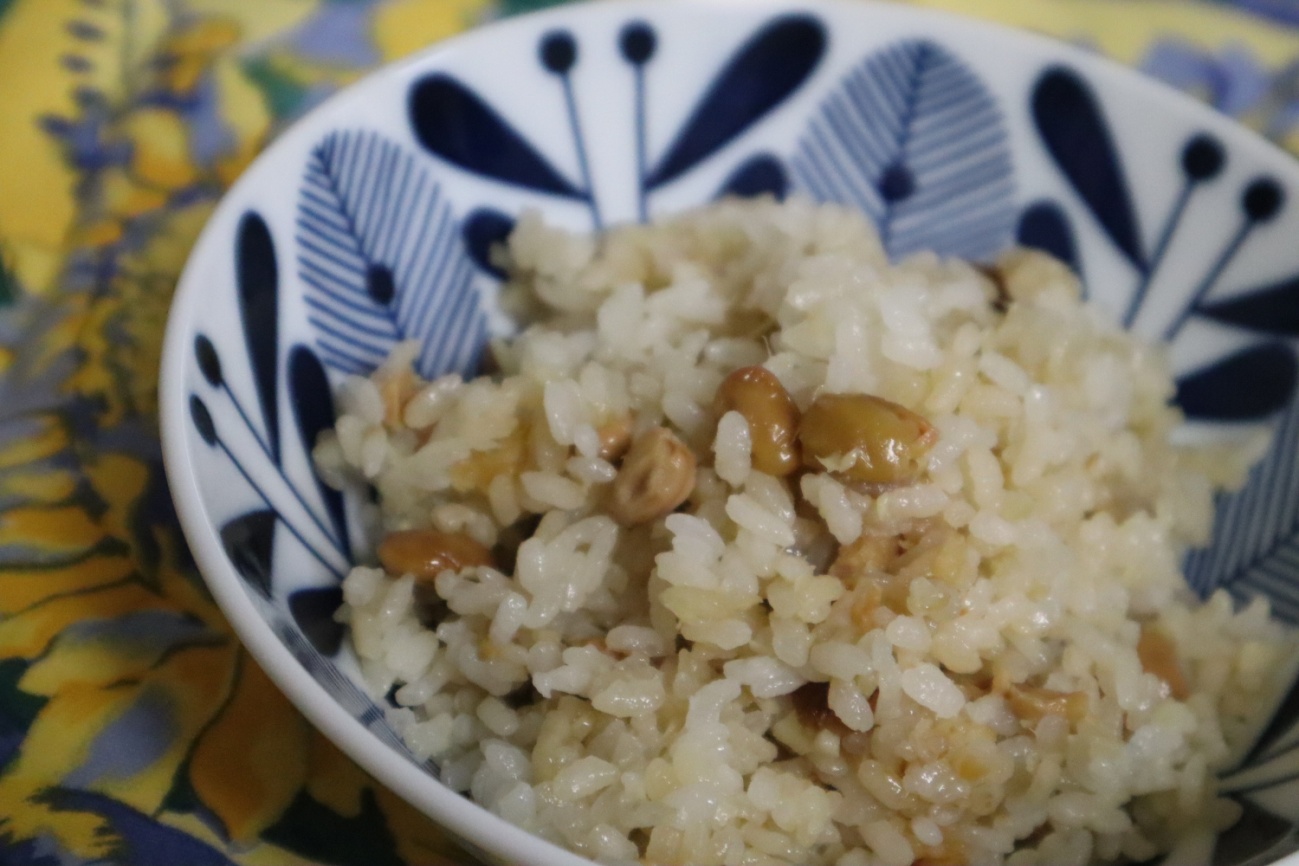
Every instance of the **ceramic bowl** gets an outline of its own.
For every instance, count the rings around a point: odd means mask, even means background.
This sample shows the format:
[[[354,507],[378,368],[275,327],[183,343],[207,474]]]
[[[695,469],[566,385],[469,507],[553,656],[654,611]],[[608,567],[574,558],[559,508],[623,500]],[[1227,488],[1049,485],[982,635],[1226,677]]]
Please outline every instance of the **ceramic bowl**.
[[[492,860],[562,865],[584,862],[505,823],[439,784],[434,767],[412,758],[363,687],[335,613],[341,577],[362,545],[354,503],[318,482],[308,456],[313,441],[333,420],[331,389],[344,375],[370,371],[399,339],[419,339],[421,373],[473,372],[488,335],[510,328],[494,302],[498,275],[487,253],[526,207],[574,230],[652,218],[728,195],[798,194],[850,204],[874,219],[894,257],[924,249],[979,260],[1017,243],[1047,249],[1078,270],[1092,298],[1134,331],[1170,342],[1179,403],[1202,435],[1232,436],[1268,423],[1277,435],[1246,489],[1219,500],[1214,545],[1186,560],[1187,579],[1200,594],[1223,586],[1239,599],[1265,594],[1282,620],[1299,621],[1299,405],[1295,401],[1299,287],[1299,164],[1221,116],[1125,69],[1050,41],[944,15],[867,2],[707,3],[614,2],[574,6],[493,24],[376,73],[325,103],[277,140],[227,195],[195,248],[176,296],[166,339],[161,394],[166,467],[187,538],[216,599],[265,670],[313,722],[374,775]],[[1294,691],[1223,788],[1246,807],[1238,828],[1188,854],[1185,863],[1273,863],[1299,847],[1299,691]]]

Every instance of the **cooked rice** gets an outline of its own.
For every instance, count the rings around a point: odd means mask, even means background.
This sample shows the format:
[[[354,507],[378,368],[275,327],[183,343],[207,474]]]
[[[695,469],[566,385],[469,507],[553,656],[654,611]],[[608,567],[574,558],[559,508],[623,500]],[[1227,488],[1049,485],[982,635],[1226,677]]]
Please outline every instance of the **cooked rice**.
[[[413,577],[360,566],[345,580],[343,619],[376,696],[397,687],[393,718],[413,751],[436,761],[444,781],[506,819],[597,861],[675,864],[1067,864],[1150,859],[1189,829],[1228,827],[1239,808],[1214,794],[1215,773],[1243,748],[1275,695],[1291,642],[1260,600],[1238,611],[1223,593],[1202,603],[1189,594],[1178,568],[1184,548],[1208,541],[1214,491],[1242,482],[1249,449],[1174,447],[1168,437],[1180,424],[1162,351],[1129,337],[1081,299],[1072,274],[1041,254],[1011,253],[992,272],[925,254],[890,265],[871,226],[850,210],[795,201],[722,203],[651,226],[618,227],[597,240],[568,234],[525,214],[508,243],[506,305],[529,327],[493,348],[501,373],[465,382],[455,375],[424,383],[408,373],[415,347],[403,346],[373,378],[348,381],[336,434],[321,441],[316,458],[331,477],[361,476],[378,490],[382,532],[433,527],[495,548],[499,565],[441,571],[419,597]],[[716,412],[713,397],[730,371],[759,363],[776,376],[802,411],[821,393],[870,393],[914,410],[938,431],[917,477],[895,485],[862,485],[814,466],[783,479],[755,470],[757,433],[740,411]],[[668,426],[698,459],[689,500],[670,514],[627,528],[611,517],[609,491],[619,460],[602,456],[602,437],[629,421],[635,433]],[[891,554],[866,568],[829,574],[840,551],[886,538]],[[1169,652],[1152,663],[1148,638]]]

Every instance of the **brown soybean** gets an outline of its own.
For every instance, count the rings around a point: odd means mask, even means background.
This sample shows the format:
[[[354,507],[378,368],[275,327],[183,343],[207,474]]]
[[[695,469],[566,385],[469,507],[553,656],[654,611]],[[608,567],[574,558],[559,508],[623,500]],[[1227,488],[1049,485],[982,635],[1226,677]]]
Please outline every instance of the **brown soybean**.
[[[898,404],[872,395],[860,394],[823,394],[804,412],[799,429],[804,459],[818,468],[832,472],[849,481],[880,487],[890,487],[910,483],[920,474],[922,460],[937,438],[936,431],[926,419]]]
[[[1006,698],[1014,714],[1023,721],[1035,724],[1047,715],[1058,715],[1075,724],[1085,717],[1088,707],[1088,698],[1084,692],[1062,692],[1027,686],[1017,686],[1008,690]]]
[[[724,379],[715,396],[714,409],[719,418],[728,411],[736,411],[743,415],[749,427],[752,444],[752,466],[759,471],[774,476],[787,476],[801,467],[801,461],[798,439],[799,411],[794,401],[778,378],[763,366],[751,366],[736,369]]]
[[[599,426],[596,431],[599,441],[599,447],[598,456],[604,460],[614,462],[623,456],[630,446],[632,437],[632,420],[630,414],[623,414],[609,419]]]
[[[430,580],[445,570],[457,571],[472,566],[495,566],[490,550],[468,536],[460,533],[445,533],[431,529],[392,531],[379,544],[377,552],[380,562],[386,571],[395,575],[413,574],[417,580]]]
[[[1137,646],[1137,652],[1144,671],[1153,674],[1168,685],[1171,696],[1177,700],[1185,700],[1190,694],[1191,690],[1177,655],[1176,645],[1166,632],[1157,626],[1145,625],[1141,631]]]
[[[688,498],[693,490],[695,481],[696,460],[689,447],[667,428],[655,427],[638,436],[633,442],[611,487],[608,505],[610,513],[621,525],[630,526],[651,521],[669,513]]]

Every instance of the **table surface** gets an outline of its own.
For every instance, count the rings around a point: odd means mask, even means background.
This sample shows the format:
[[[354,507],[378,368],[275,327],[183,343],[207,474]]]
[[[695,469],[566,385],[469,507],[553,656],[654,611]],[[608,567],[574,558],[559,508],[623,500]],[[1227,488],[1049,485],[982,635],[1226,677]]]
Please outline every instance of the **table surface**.
[[[322,864],[390,866],[470,863],[438,827],[371,779],[306,723],[246,654],[199,581],[177,528],[162,474],[156,426],[156,381],[161,335],[172,290],[189,248],[223,190],[287,122],[367,70],[489,19],[549,4],[523,0],[0,0],[0,864],[163,866]],[[1192,93],[1299,154],[1299,0],[923,0],[938,6],[1037,30],[1100,51]]]

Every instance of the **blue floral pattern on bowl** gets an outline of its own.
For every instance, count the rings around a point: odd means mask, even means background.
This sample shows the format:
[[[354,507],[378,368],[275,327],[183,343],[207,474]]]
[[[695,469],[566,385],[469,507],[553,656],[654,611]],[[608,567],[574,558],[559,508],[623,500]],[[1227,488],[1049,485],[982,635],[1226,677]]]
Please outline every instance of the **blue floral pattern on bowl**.
[[[1203,595],[1223,586],[1241,600],[1265,594],[1279,617],[1299,624],[1299,404],[1293,399],[1299,372],[1299,252],[1285,238],[1299,233],[1293,197],[1299,167],[1204,110],[1178,102],[1150,144],[1142,110],[1171,97],[1093,60],[1026,38],[980,31],[1009,55],[1010,75],[958,34],[961,24],[909,11],[810,5],[784,11],[667,9],[644,4],[554,12],[509,24],[512,77],[485,75],[471,48],[438,50],[378,76],[315,114],[275,150],[273,166],[236,188],[190,269],[228,273],[233,287],[202,301],[207,314],[173,325],[178,384],[163,396],[185,403],[186,441],[208,527],[185,522],[191,537],[209,531],[271,632],[339,707],[397,752],[415,761],[363,688],[333,614],[341,602],[340,579],[363,546],[352,503],[312,474],[310,446],[334,421],[331,390],[344,375],[368,373],[403,339],[421,341],[417,365],[423,376],[474,372],[489,334],[509,330],[493,301],[499,274],[490,252],[528,206],[578,230],[649,218],[726,195],[804,195],[854,206],[875,221],[891,256],[926,250],[983,261],[1016,243],[1048,250],[1079,272],[1093,297],[1128,327],[1169,342],[1180,405],[1201,432],[1222,436],[1269,422],[1275,441],[1245,490],[1220,499],[1214,547],[1187,557],[1187,581]],[[1217,843],[1214,864],[1264,863],[1299,847],[1299,688],[1223,784],[1246,808],[1247,818]],[[737,41],[729,49],[704,51],[697,35],[709,25]]]

